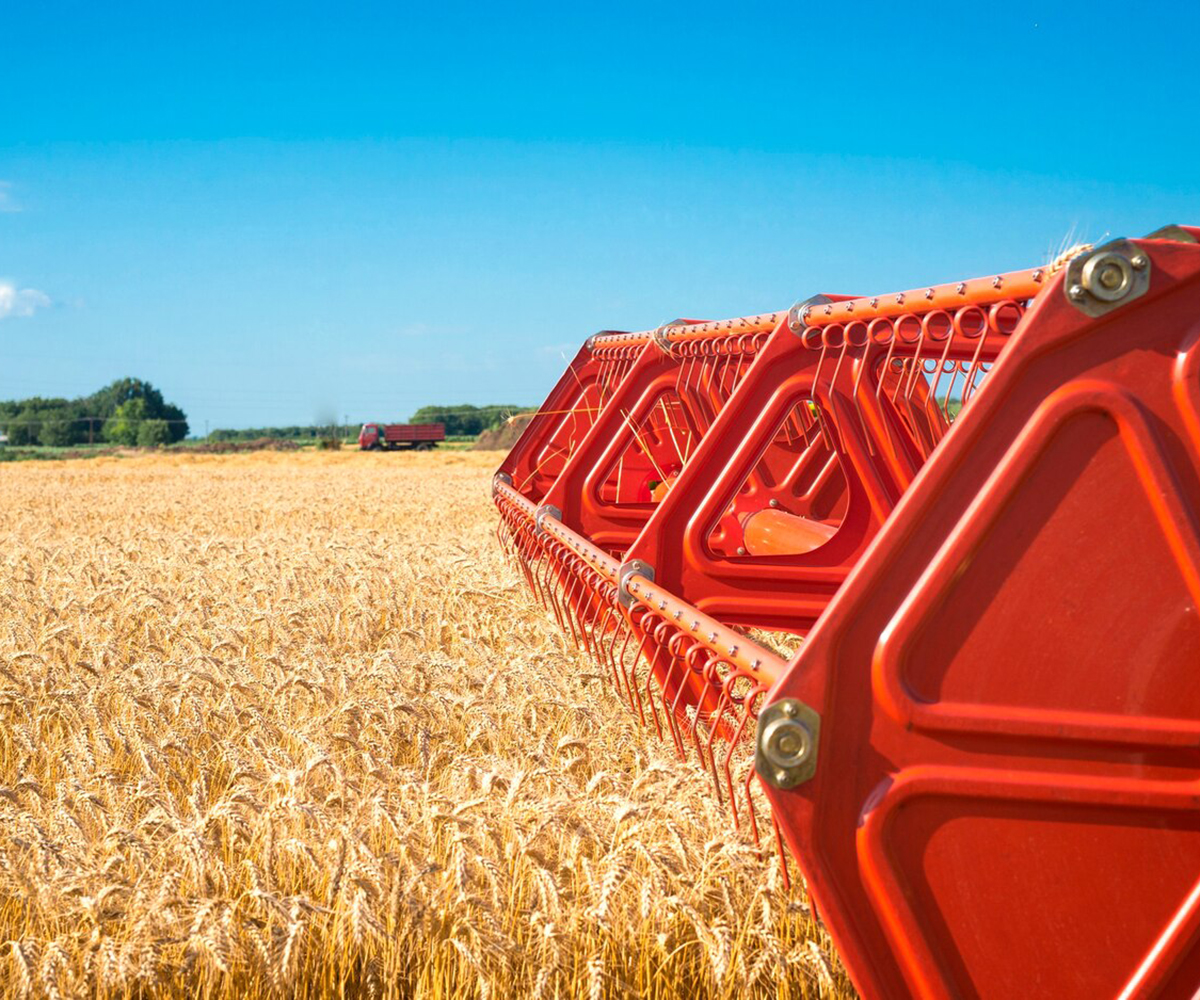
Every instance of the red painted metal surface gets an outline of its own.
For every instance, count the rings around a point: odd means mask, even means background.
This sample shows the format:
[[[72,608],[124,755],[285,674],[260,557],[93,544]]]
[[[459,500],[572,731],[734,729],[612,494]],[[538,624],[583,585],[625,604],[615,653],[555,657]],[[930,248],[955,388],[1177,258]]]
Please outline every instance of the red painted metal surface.
[[[742,522],[744,549],[749,555],[798,555],[813,551],[829,542],[838,531],[838,526],[773,508],[767,508],[750,513]]]
[[[789,311],[716,322],[680,321],[647,333],[598,335],[587,343],[497,475],[495,499],[527,580],[572,638],[604,665],[616,690],[642,720],[709,771],[737,821],[758,837],[763,803],[749,761],[757,718],[766,707],[801,703],[821,721],[815,773],[787,789],[764,783],[776,832],[792,850],[855,982],[866,996],[1192,996],[1200,985],[1200,328],[1200,231],[1175,228],[1161,238],[1120,244],[1136,293],[1101,309],[1077,288],[1078,270],[1037,269],[875,297],[822,296]],[[806,639],[787,664],[748,628],[787,630]]]
[[[1200,987],[1200,457],[1200,246],[1144,240],[1153,271],[1147,295],[1097,320],[1083,316],[1057,286],[1034,306],[968,416],[945,438],[771,696],[799,698],[822,714],[821,761],[814,781],[789,791],[767,792],[857,985],[871,996],[1193,996]]]

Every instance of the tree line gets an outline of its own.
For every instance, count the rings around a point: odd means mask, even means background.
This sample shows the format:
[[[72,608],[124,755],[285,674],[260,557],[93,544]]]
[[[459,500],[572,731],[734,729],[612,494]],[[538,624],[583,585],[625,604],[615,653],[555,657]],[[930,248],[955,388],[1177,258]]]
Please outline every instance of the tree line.
[[[128,446],[152,446],[180,441],[186,437],[189,429],[186,414],[179,406],[165,401],[160,391],[144,380],[124,377],[88,396],[74,399],[34,397],[22,400],[0,401],[0,427],[12,445],[39,445],[64,447],[101,441]]]
[[[530,411],[531,407],[511,405],[491,405],[479,407],[465,404],[452,406],[424,406],[414,413],[408,422],[413,423],[442,423],[448,436],[474,436],[499,426],[514,414]]]
[[[494,405],[478,407],[465,404],[452,406],[424,406],[405,421],[381,420],[380,424],[398,422],[419,424],[440,423],[444,425],[448,436],[475,436],[485,430],[497,427],[514,414],[528,411],[530,407],[510,405]],[[209,433],[208,441],[251,441],[265,438],[276,439],[303,440],[327,437],[331,432],[331,425],[296,425],[235,429],[218,428]],[[357,436],[360,424],[344,427],[338,426],[339,432]]]
[[[160,390],[144,380],[124,377],[90,395],[73,399],[36,397],[20,400],[0,401],[0,430],[12,445],[40,445],[62,447],[101,442],[132,446],[151,446],[179,442],[189,435],[187,416],[179,406],[165,401]],[[403,423],[443,423],[448,436],[474,436],[503,424],[513,414],[526,412],[531,408],[517,405],[480,405],[424,405]],[[330,425],[292,425],[241,429],[215,429],[208,436],[209,441],[245,441],[263,438],[290,439],[320,438],[329,435]],[[357,425],[346,430],[357,432]]]
[[[298,425],[268,426],[236,429],[222,428],[212,429],[205,440],[216,442],[226,441],[237,442],[256,441],[262,439],[304,440],[321,439],[352,432],[357,436],[358,424],[351,427],[326,423],[319,425]]]

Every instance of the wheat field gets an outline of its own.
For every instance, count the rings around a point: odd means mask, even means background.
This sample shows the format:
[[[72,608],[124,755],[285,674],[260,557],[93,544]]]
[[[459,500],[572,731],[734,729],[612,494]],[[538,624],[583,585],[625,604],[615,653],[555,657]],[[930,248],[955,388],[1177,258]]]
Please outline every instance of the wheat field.
[[[776,862],[736,835],[705,778],[638,726],[592,665],[564,640],[503,557],[486,485],[499,456],[485,453],[164,455],[0,465],[0,995],[44,997],[850,997],[852,989],[802,891],[782,886]]]

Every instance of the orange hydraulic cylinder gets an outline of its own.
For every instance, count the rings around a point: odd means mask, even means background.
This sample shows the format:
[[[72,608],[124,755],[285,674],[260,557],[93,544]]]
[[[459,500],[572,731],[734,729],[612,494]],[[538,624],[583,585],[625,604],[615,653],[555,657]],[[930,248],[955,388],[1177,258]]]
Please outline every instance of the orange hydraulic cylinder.
[[[766,508],[750,514],[743,522],[744,546],[748,554],[759,556],[770,555],[800,554],[812,551],[825,544],[837,531],[837,527],[772,508]]]

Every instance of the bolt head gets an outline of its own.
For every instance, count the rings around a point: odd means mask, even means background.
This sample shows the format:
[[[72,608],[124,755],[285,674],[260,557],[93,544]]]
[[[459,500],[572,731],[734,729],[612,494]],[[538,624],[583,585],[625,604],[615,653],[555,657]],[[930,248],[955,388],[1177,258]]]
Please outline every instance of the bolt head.
[[[1099,270],[1098,280],[1103,287],[1110,291],[1119,287],[1122,280],[1122,274],[1120,269],[1116,266],[1112,264],[1107,264]]]
[[[788,702],[783,705],[783,713],[789,717],[795,718],[798,713],[798,709],[795,704]]]
[[[747,554],[747,550],[743,547],[739,546],[736,551],[736,554],[740,556],[744,556]]]
[[[1080,284],[1073,284],[1068,291],[1068,294],[1071,299],[1075,301],[1082,301],[1085,296],[1085,290]]]
[[[1135,269],[1140,270],[1144,269],[1148,263],[1148,258],[1143,254],[1137,254],[1131,258],[1130,262]]]
[[[1085,289],[1103,302],[1114,302],[1124,298],[1134,287],[1134,269],[1131,262],[1119,253],[1109,251],[1094,255],[1085,262],[1081,274],[1081,282]]]
[[[779,508],[779,503],[778,499],[772,498],[769,502],[769,506],[773,508]]]
[[[813,743],[811,734],[805,724],[790,718],[780,718],[769,723],[763,735],[762,752],[773,767],[789,771],[804,764],[812,753]]]

